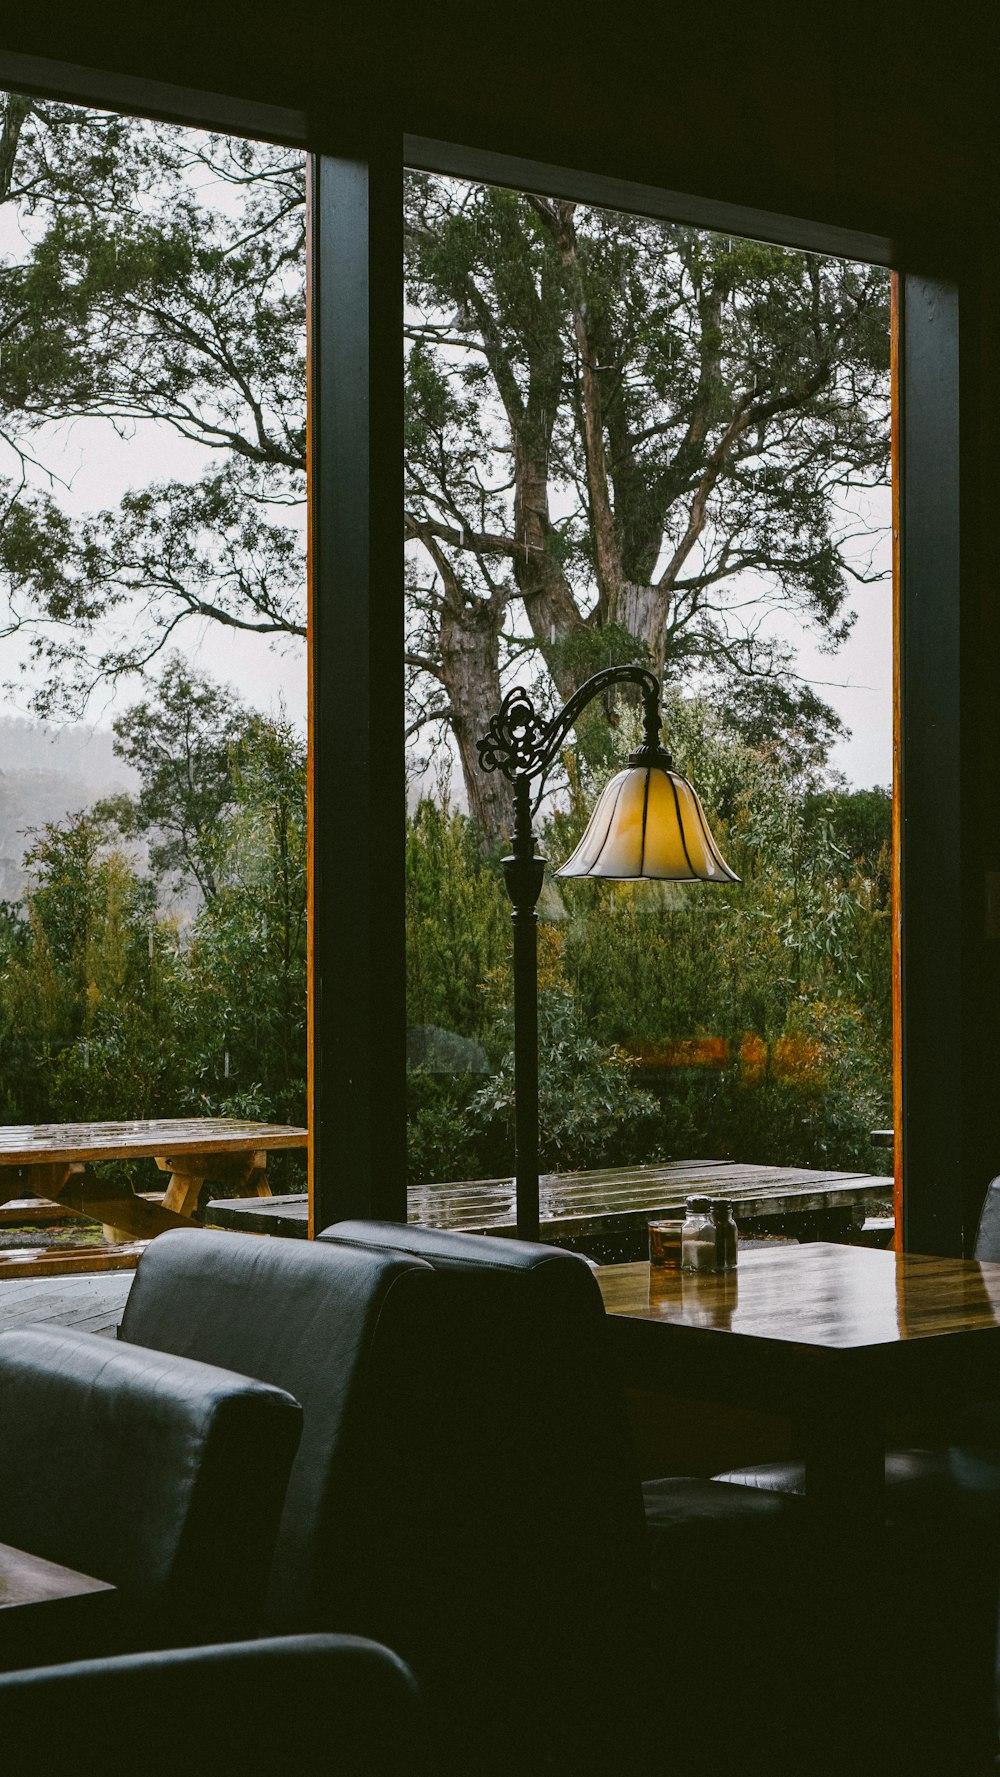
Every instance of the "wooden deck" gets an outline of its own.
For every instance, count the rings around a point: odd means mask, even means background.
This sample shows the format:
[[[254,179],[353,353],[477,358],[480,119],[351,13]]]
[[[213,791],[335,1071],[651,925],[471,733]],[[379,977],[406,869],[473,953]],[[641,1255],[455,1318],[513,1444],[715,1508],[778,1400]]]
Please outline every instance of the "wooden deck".
[[[28,1324],[64,1325],[114,1338],[134,1275],[132,1270],[79,1276],[4,1278],[0,1281],[0,1333]]]
[[[892,1199],[892,1180],[881,1175],[735,1164],[691,1159],[661,1166],[549,1175],[541,1180],[541,1239],[609,1255],[644,1257],[648,1220],[683,1207],[686,1196],[697,1193],[732,1199],[738,1223],[778,1232],[791,1228],[813,1238],[822,1233],[846,1232],[852,1224],[860,1225],[869,1206]],[[513,1182],[503,1179],[416,1187],[408,1191],[408,1220],[456,1230],[513,1236],[515,1223]],[[309,1207],[304,1194],[266,1199],[227,1199],[210,1202],[204,1219],[214,1226],[305,1238]]]

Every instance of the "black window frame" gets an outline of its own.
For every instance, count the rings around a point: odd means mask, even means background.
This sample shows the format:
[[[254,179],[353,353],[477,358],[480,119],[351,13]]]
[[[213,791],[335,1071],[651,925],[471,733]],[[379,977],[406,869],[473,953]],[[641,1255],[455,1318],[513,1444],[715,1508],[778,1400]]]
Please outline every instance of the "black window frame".
[[[311,674],[311,1231],[350,1214],[405,1220],[405,1037],[401,327],[401,184],[404,165],[532,190],[893,267],[899,276],[900,744],[899,952],[902,978],[898,1046],[903,1114],[904,1246],[953,1254],[967,1249],[987,1178],[994,1122],[972,1046],[988,940],[980,904],[985,842],[977,814],[984,792],[982,669],[976,665],[989,628],[976,599],[976,273],[957,261],[922,266],[912,244],[904,252],[889,237],[472,147],[382,129],[349,144],[332,140],[333,127],[294,110],[29,56],[0,52],[0,86],[298,146],[310,154]]]

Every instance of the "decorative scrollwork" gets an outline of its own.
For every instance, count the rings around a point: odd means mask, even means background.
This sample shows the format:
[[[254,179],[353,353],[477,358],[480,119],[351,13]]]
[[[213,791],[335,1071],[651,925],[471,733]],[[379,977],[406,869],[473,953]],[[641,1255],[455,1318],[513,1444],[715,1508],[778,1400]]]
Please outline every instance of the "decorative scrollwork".
[[[491,721],[487,734],[476,743],[482,770],[489,772],[499,769],[511,782],[518,774],[533,775],[544,762],[544,746],[549,726],[540,720],[531,699],[522,687],[515,687],[505,696],[498,712]]]
[[[641,689],[644,701],[645,749],[659,755],[659,682],[648,669],[633,664],[603,669],[585,682],[550,721],[541,719],[523,686],[515,688],[506,695],[485,736],[477,742],[481,768],[488,772],[499,769],[511,782],[520,777],[534,777],[546,771],[582,710],[595,697],[615,684],[632,683]]]

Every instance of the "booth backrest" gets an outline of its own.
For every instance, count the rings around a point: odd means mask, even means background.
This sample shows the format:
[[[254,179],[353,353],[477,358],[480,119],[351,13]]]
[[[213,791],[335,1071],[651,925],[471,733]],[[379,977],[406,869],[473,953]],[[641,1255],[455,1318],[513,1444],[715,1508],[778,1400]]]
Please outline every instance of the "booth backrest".
[[[476,1431],[464,1465],[473,1505],[461,1504],[458,1515],[469,1541],[468,1558],[481,1570],[493,1623],[490,1645],[499,1679],[518,1697],[563,1698],[564,1710],[593,1746],[614,1714],[642,1707],[643,1658],[648,1642],[649,1577],[642,1498],[621,1385],[613,1370],[602,1298],[588,1261],[560,1250],[531,1243],[355,1220],[327,1228],[318,1241],[332,1250],[395,1251],[431,1265],[463,1297],[470,1342],[451,1360],[452,1412]]]
[[[374,1253],[208,1230],[183,1230],[158,1236],[141,1259],[120,1327],[120,1340],[233,1369],[288,1390],[304,1407],[303,1435],[289,1483],[272,1572],[265,1623],[278,1632],[335,1629],[371,1635],[401,1647],[393,1633],[405,1611],[404,1587],[392,1583],[382,1519],[391,1471],[409,1464],[423,1473],[434,1456],[432,1419],[414,1416],[425,1382],[427,1341],[436,1333],[434,1300],[441,1290],[431,1266],[392,1252]],[[245,1485],[255,1485],[251,1466]]]
[[[256,1632],[284,1494],[302,1423],[301,1409],[286,1391],[215,1368],[113,1343],[95,1335],[47,1326],[8,1331],[0,1339],[0,1541],[119,1587],[123,1609],[122,1639],[127,1646],[149,1647],[243,1636]]]

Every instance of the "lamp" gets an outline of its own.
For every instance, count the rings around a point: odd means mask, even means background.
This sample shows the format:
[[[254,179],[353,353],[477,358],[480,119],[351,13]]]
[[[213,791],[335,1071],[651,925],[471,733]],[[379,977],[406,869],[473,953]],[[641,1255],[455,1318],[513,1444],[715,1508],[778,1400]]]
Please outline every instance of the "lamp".
[[[609,879],[738,882],[714,842],[696,791],[674,768],[660,741],[660,683],[649,670],[637,666],[610,667],[587,680],[551,721],[541,720],[523,687],[509,692],[477,748],[484,771],[501,770],[514,787],[515,816],[512,854],[501,861],[514,924],[515,1195],[518,1238],[539,1239],[537,942],[537,906],[546,860],[536,853],[532,822],[546,774],[581,711],[612,684],[635,684],[643,691],[644,738],[624,769],[605,786],[579,845],[555,875]],[[531,786],[538,779],[538,792],[532,805]]]

